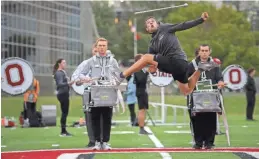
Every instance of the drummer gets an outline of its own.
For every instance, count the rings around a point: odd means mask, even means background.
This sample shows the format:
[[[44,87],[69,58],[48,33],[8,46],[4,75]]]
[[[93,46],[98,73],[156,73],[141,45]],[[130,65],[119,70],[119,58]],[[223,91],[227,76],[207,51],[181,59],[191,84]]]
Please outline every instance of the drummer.
[[[191,109],[189,109],[189,113],[191,114],[191,119],[192,127],[194,135],[195,145],[194,143],[193,148],[197,149],[201,149],[204,146],[206,150],[207,149],[212,149],[214,146],[214,140],[216,132],[216,115],[218,115],[214,112],[192,113],[191,113]],[[198,63],[201,61],[204,62],[211,61],[214,59],[210,56],[211,52],[211,48],[206,44],[204,44],[199,46],[198,53],[197,51],[198,55],[193,61],[189,63],[189,75],[190,77],[197,68]],[[199,81],[210,80],[212,84],[216,84],[212,89],[224,88],[225,84],[223,81],[221,70],[217,67],[212,69],[210,71],[206,71],[202,72]],[[193,101],[188,99],[186,100],[190,101],[188,106],[192,107],[193,105]],[[189,97],[191,97],[192,99],[192,97],[191,93]],[[196,90],[197,88],[193,89]]]
[[[94,56],[89,59],[84,61],[78,66],[73,75],[73,79],[86,83],[91,82],[91,78],[104,78],[110,80],[112,77],[111,72],[120,70],[116,59],[114,59],[112,54],[107,52],[108,46],[108,41],[104,38],[99,38],[96,42],[97,53]],[[113,111],[112,106],[108,107],[107,106],[105,107],[93,107],[90,112],[91,116],[93,132],[95,140],[95,146],[92,148],[95,150],[99,150],[101,149],[106,150],[110,150],[111,148],[108,143],[110,139],[111,126],[112,114]],[[101,138],[101,129],[103,130],[103,134]],[[100,124],[102,119],[102,129]],[[90,76],[85,76],[87,74]]]

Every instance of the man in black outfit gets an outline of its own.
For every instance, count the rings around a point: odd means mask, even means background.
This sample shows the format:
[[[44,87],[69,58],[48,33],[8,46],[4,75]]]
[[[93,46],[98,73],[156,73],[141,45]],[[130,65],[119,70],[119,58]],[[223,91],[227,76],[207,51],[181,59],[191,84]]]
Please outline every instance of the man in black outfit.
[[[217,113],[215,112],[192,113],[191,110],[193,106],[193,101],[192,94],[190,94],[187,99],[189,108],[189,112],[191,119],[191,125],[193,130],[195,143],[192,147],[196,149],[201,149],[203,145],[203,141],[206,149],[210,149],[213,148],[214,144],[214,140],[216,133],[216,117]],[[208,71],[203,71],[200,79],[198,80],[211,80],[212,84],[217,84],[217,86],[213,87],[213,89],[222,88],[225,86],[222,75],[221,70],[217,67]],[[210,57],[210,53],[211,49],[208,45],[200,45],[199,52],[199,56],[196,57],[189,65],[189,77],[197,68],[198,70],[197,65],[200,61],[213,61],[212,57]]]
[[[149,73],[143,69],[135,73],[134,74],[134,82],[136,85],[136,94],[138,102],[139,111],[138,116],[138,122],[140,129],[139,134],[147,135],[151,134],[146,131],[145,131],[144,127],[145,123],[145,117],[146,111],[148,108],[148,96],[146,88],[147,84],[147,81]],[[144,55],[139,54],[135,56],[135,62],[136,62]]]
[[[245,86],[247,102],[246,115],[246,119],[249,121],[253,121],[254,119],[253,120],[253,115],[256,99],[256,87],[255,83],[254,78],[253,78],[256,72],[257,71],[253,68],[249,68],[251,69],[248,69],[247,74],[248,72],[248,78],[247,82]]]
[[[155,17],[149,17],[145,22],[146,27],[146,31],[152,35],[152,39],[150,43],[149,51],[150,52],[142,56],[142,58],[135,63],[129,68],[123,72],[117,71],[119,72],[114,71],[113,74],[117,81],[117,84],[119,84],[128,76],[140,70],[149,65],[149,72],[154,73],[158,69],[163,72],[169,73],[173,75],[174,80],[176,80],[179,88],[181,92],[185,95],[187,95],[193,91],[202,71],[209,70],[218,66],[213,62],[200,62],[198,65],[198,71],[197,69],[189,79],[188,76],[188,66],[187,57],[180,45],[180,43],[176,35],[175,35],[177,31],[182,31],[196,26],[206,21],[208,17],[208,13],[204,12],[198,19],[178,24],[165,24],[156,21]]]

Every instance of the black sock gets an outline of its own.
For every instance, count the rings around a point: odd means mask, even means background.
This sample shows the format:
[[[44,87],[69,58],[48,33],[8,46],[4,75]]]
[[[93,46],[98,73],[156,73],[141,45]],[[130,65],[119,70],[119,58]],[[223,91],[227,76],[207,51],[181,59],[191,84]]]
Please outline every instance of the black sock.
[[[125,75],[124,77],[123,72],[121,72],[120,75],[121,78],[125,78]]]
[[[144,127],[140,127],[141,130],[144,130]]]

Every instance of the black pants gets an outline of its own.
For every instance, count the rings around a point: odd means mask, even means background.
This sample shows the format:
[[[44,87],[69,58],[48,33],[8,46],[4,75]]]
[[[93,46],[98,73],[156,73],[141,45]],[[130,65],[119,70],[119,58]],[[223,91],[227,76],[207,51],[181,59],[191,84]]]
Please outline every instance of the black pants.
[[[91,112],[92,124],[93,131],[95,139],[95,141],[102,142],[109,142],[110,138],[111,126],[111,122],[112,118],[113,108],[111,107],[93,107],[95,108],[91,108]],[[103,138],[101,138],[101,119],[102,121]]]
[[[66,131],[66,124],[67,118],[69,111],[69,93],[64,93],[62,94],[58,94],[57,97],[60,103],[61,107],[61,111],[62,113],[60,122],[61,124],[62,132]]]
[[[130,104],[128,105],[130,112],[131,123],[132,125],[135,124],[136,118],[135,108],[135,104]]]
[[[195,117],[193,114],[191,117],[192,126],[194,134],[195,143],[199,146],[202,146],[204,141],[205,146],[212,146],[214,143],[214,141],[216,133],[216,115],[218,115],[214,112],[207,112],[203,113],[196,113]]]
[[[247,91],[246,94],[247,101],[246,114],[246,118],[249,119],[253,119],[253,114],[255,105],[256,97],[256,93],[253,91]]]
[[[84,112],[85,114],[85,118],[87,131],[89,139],[90,142],[94,143],[95,142],[95,138],[93,133],[93,129],[92,125],[94,124],[92,124],[91,113],[88,111]]]
[[[36,113],[36,103],[24,102],[24,119],[30,118],[31,114]]]

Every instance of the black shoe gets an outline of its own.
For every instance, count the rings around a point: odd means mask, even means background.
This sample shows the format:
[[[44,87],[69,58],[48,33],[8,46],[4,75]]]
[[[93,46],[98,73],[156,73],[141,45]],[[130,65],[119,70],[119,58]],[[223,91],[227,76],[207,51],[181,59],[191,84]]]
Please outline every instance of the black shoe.
[[[85,147],[90,148],[95,146],[95,143],[93,142],[89,142],[87,146]]]
[[[256,121],[258,120],[247,118],[249,119],[245,119],[248,121]]]
[[[192,148],[197,149],[202,149],[202,146],[195,144],[192,146]]]
[[[225,133],[220,131],[219,133],[217,132],[216,131],[216,135],[224,135]]]
[[[131,124],[134,128],[134,126],[137,127],[140,125],[137,123],[133,123]]]
[[[205,147],[204,145],[205,149],[213,149],[215,145],[205,145]]]
[[[73,135],[67,132],[62,132],[60,135],[60,137],[71,137]]]
[[[152,133],[148,133],[147,131],[142,128],[141,128],[139,132],[140,135],[152,135]]]

